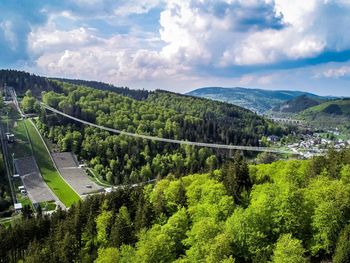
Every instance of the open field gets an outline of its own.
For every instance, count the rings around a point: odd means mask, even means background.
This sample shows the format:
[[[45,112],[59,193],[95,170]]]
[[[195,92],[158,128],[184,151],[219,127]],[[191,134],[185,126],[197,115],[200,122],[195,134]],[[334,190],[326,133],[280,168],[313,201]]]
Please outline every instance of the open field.
[[[56,204],[53,202],[43,202],[41,203],[40,204],[40,205],[42,209],[42,211],[52,211],[56,209]]]
[[[61,153],[57,153],[51,154],[62,176],[74,189],[78,193],[81,195],[102,191],[104,188],[98,185],[90,179],[83,169],[79,167],[77,162],[75,158],[72,153],[68,152]]]
[[[40,172],[44,180],[60,200],[68,207],[69,207],[75,202],[79,201],[80,199],[79,195],[65,182],[56,169],[44,144],[40,136],[30,120],[24,120],[27,127],[33,151],[34,156],[38,165]]]
[[[14,122],[10,130],[15,136],[15,142],[11,144],[8,145],[10,154],[12,155],[12,152],[15,156],[15,158],[20,158],[30,156],[32,155],[32,153],[29,140],[28,139],[25,125],[23,120],[18,120]]]

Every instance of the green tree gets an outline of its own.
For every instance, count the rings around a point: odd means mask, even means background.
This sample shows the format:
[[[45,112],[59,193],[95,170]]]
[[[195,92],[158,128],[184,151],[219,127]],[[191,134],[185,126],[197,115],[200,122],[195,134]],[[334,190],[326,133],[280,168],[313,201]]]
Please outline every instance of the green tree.
[[[120,256],[118,249],[116,248],[108,247],[110,248],[100,248],[98,251],[98,258],[93,262],[98,263],[114,263],[119,262]]]
[[[227,163],[222,170],[222,181],[226,188],[229,195],[234,196],[235,202],[240,204],[243,202],[243,198],[242,194],[245,192],[249,192],[252,186],[252,183],[250,179],[248,166],[246,162],[242,156],[238,151],[232,160]]]
[[[304,263],[308,262],[307,258],[305,256],[305,249],[304,249],[300,240],[293,238],[291,234],[284,234],[279,238],[277,242],[273,253],[272,262],[277,263]]]
[[[36,99],[33,97],[26,96],[22,99],[21,104],[21,106],[24,112],[29,113],[30,113],[34,112],[35,108]]]
[[[116,215],[114,223],[111,229],[109,240],[110,245],[113,246],[119,247],[123,244],[129,244],[133,242],[135,238],[134,236],[133,229],[133,223],[131,220],[128,210],[126,206],[122,206],[119,210],[118,214]]]
[[[341,232],[338,238],[335,251],[333,258],[333,262],[336,263],[345,263],[350,262],[350,224],[348,224]]]
[[[107,208],[107,203],[105,202],[102,207],[102,212],[97,216],[96,220],[97,236],[97,240],[99,243],[99,244],[103,246],[107,244],[108,239],[108,235],[109,235],[108,231],[110,227],[111,221],[113,215],[112,211],[108,211]]]

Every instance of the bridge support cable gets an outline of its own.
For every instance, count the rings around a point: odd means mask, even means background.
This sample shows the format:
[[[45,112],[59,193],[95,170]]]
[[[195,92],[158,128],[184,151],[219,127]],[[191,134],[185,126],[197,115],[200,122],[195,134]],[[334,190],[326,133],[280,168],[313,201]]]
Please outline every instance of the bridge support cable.
[[[41,106],[50,111],[73,120],[96,128],[108,131],[114,133],[134,137],[149,140],[175,144],[188,145],[202,147],[221,149],[238,150],[246,151],[265,152],[275,153],[282,154],[289,154],[298,155],[299,153],[294,152],[275,148],[267,147],[247,146],[233,145],[228,145],[212,143],[193,142],[191,141],[180,140],[164,138],[154,136],[138,134],[111,128],[95,124],[75,117],[67,114],[63,112],[49,106],[41,102],[40,103]]]

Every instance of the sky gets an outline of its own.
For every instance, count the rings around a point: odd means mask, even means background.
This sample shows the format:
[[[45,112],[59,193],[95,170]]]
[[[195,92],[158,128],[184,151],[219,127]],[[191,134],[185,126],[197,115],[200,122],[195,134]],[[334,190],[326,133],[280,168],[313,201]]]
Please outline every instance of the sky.
[[[172,0],[49,0],[0,0],[0,68],[18,69],[45,76],[73,78],[102,81],[119,86],[127,86],[131,88],[163,89],[184,93],[196,88],[208,86],[241,87],[272,89],[302,90],[323,95],[350,96],[350,0]]]

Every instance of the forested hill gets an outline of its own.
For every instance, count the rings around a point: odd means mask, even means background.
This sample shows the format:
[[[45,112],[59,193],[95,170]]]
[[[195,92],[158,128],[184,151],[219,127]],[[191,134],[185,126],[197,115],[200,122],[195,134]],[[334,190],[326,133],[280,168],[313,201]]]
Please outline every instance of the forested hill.
[[[48,78],[28,73],[23,71],[13,70],[8,70],[2,69],[0,72],[0,87],[5,85],[14,87],[19,95],[24,94],[27,90],[31,90],[34,96],[39,97],[43,91],[60,91],[60,87],[56,82],[51,80],[57,80],[68,83],[78,85],[82,85],[93,88],[101,90],[110,91],[139,100],[143,100],[147,98],[150,93],[146,90],[136,90],[130,89],[126,87],[118,87],[108,84],[102,82],[81,80],[77,79],[52,78]]]
[[[277,162],[269,164],[247,166],[246,162],[238,157],[221,169],[209,174],[193,174],[177,179],[173,176],[161,180],[154,185],[131,188],[119,188],[110,194],[90,196],[84,202],[74,205],[67,211],[58,210],[49,217],[40,214],[33,216],[28,210],[13,228],[0,229],[0,262],[37,262],[80,262],[89,263],[130,262],[141,263],[170,262],[185,263],[189,262],[260,263],[287,263],[326,262],[341,263],[350,262],[350,151],[346,152],[332,152],[328,155],[303,161],[294,160]]]
[[[55,83],[61,87],[61,92],[47,92],[41,97],[45,103],[66,113],[85,120],[105,126],[134,133],[150,135],[165,138],[214,143],[257,146],[262,136],[273,134],[280,135],[285,132],[282,128],[247,110],[230,104],[160,91],[152,92],[146,100],[137,100],[111,92],[59,82]],[[79,124],[66,118],[54,115],[50,112],[40,111],[40,117],[37,124],[42,133],[54,142],[63,151],[73,151],[80,157],[89,161],[90,165],[95,169],[101,178],[113,183],[121,183],[145,181],[149,178],[163,177],[171,173],[177,176],[187,173],[213,170],[221,164],[231,152],[225,150],[216,152],[211,149],[176,145],[165,143],[148,141],[110,133]],[[25,97],[22,102],[23,109],[28,112],[33,111],[36,107],[33,99]]]
[[[342,98],[344,99],[330,100],[300,112],[296,116],[296,118],[302,119],[314,126],[320,128],[325,129],[338,128],[342,132],[349,134],[350,132],[350,124],[349,126],[350,118],[350,98]]]
[[[175,145],[164,143],[147,141],[113,134],[83,125],[65,118],[41,110],[34,97],[41,99],[49,105],[73,116],[105,126],[134,133],[150,135],[165,138],[213,143],[257,146],[261,137],[273,134],[280,135],[288,132],[277,125],[247,110],[231,104],[162,91],[149,92],[145,91],[135,91],[124,88],[117,88],[103,83],[75,80],[57,81],[17,71],[1,71],[2,82],[14,87],[19,94],[24,94],[27,89],[32,90],[23,99],[21,103],[24,112],[36,111],[41,114],[37,124],[43,134],[55,143],[61,151],[73,151],[81,158],[87,160],[101,178],[113,183],[123,183],[144,181],[150,178],[163,177],[171,173],[179,176],[185,173],[209,171],[215,169],[226,159],[230,152],[225,150],[217,151],[210,149]],[[95,88],[79,85],[84,83]]]
[[[211,87],[204,88],[200,88],[192,91],[187,94],[190,95],[213,99],[215,100],[228,102],[251,110],[259,113],[263,113],[282,103],[292,99],[299,96],[305,95],[311,98],[321,98],[320,96],[310,93],[300,91],[280,90],[274,90],[254,89],[238,87],[233,88]]]
[[[305,95],[303,95],[292,99],[277,106],[272,109],[273,112],[279,112],[296,113],[300,112],[306,109],[311,107],[316,106],[326,101],[325,99],[320,99],[309,97]]]
[[[48,80],[47,78],[38,76],[36,75],[21,71],[13,70],[0,70],[0,87],[5,86],[3,85],[11,86],[15,88],[18,94],[23,94],[30,89],[35,96],[40,96],[42,91],[59,91],[61,87],[54,82]]]
[[[114,92],[124,96],[127,96],[133,98],[137,100],[143,100],[148,98],[149,92],[146,90],[138,90],[130,89],[126,87],[117,87],[113,85],[101,82],[95,81],[91,81],[75,79],[55,78],[50,78],[50,79],[68,83],[76,85],[80,85],[90,87],[96,89]]]

